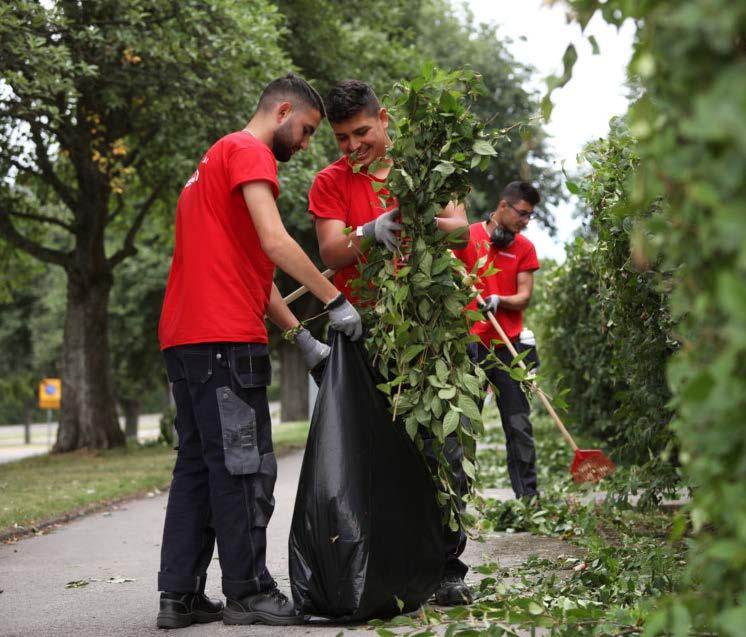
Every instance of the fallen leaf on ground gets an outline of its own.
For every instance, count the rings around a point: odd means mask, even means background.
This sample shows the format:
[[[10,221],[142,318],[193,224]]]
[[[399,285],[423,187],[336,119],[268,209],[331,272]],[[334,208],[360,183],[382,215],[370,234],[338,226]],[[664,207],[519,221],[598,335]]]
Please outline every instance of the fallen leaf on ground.
[[[123,577],[121,576],[114,576],[116,577],[111,577],[104,581],[108,583],[115,583],[120,584],[118,583],[132,582],[136,581],[135,579]]]

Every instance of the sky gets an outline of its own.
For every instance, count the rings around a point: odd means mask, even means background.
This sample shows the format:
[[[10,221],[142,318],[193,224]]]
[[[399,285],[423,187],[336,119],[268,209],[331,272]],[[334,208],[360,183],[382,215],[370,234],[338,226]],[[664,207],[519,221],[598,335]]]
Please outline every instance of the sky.
[[[545,93],[545,77],[561,72],[563,52],[570,41],[576,45],[578,56],[571,81],[563,88],[553,92],[554,109],[549,124],[544,126],[550,137],[548,145],[556,157],[556,168],[560,170],[563,159],[567,172],[572,173],[577,168],[576,157],[589,140],[607,135],[609,118],[626,112],[628,104],[625,94],[625,69],[632,53],[634,26],[629,20],[619,30],[603,21],[599,16],[594,16],[583,35],[578,24],[567,24],[564,7],[559,3],[549,7],[544,0],[467,0],[465,4],[474,15],[475,21],[498,25],[498,34],[503,34],[513,57],[537,69],[530,87]],[[573,217],[575,202],[571,200],[554,208],[559,234],[554,239],[534,223],[530,224],[524,234],[535,243],[539,257],[564,261],[564,243],[571,239],[579,224]],[[600,55],[593,55],[586,37],[593,34],[600,46]]]

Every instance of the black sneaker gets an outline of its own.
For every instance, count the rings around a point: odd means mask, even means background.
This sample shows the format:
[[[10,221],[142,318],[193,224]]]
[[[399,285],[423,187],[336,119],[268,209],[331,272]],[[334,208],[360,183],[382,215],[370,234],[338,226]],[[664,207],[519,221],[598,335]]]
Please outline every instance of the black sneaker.
[[[223,605],[221,601],[212,600],[202,593],[180,593],[162,592],[160,600],[160,608],[157,618],[157,628],[183,628],[195,623],[207,623],[223,619]]]
[[[269,625],[291,625],[302,624],[304,620],[303,616],[297,613],[293,603],[277,588],[239,599],[227,599],[223,617],[223,623],[233,625],[245,625],[257,623]]]
[[[442,606],[455,606],[471,604],[473,600],[471,591],[462,578],[457,575],[445,575],[434,595],[435,604]]]

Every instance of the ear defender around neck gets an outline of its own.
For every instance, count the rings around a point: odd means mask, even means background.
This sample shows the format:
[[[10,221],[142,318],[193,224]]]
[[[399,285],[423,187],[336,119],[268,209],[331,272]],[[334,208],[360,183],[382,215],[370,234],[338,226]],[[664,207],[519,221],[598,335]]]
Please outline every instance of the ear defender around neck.
[[[498,224],[492,232],[490,236],[490,240],[493,246],[497,248],[506,248],[510,246],[515,239],[515,233]]]

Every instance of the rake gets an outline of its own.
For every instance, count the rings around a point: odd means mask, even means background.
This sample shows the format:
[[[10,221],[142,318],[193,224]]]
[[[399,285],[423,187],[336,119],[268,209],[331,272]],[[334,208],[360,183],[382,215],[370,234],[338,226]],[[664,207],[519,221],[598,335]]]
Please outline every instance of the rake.
[[[289,304],[306,294],[308,292],[308,288],[305,285],[300,287],[283,298],[284,304]],[[335,273],[335,271],[331,269],[327,269],[321,274],[328,279],[332,277]]]
[[[536,392],[542,404],[565,439],[574,451],[574,455],[570,470],[571,475],[576,483],[589,482],[597,482],[612,473],[615,469],[615,465],[611,459],[599,449],[584,450],[579,448],[542,390],[534,382],[532,388]],[[492,312],[486,312],[487,317],[514,358],[519,355]],[[485,303],[481,295],[477,294],[477,302],[483,307]],[[523,361],[519,359],[518,363],[523,369],[527,369]]]

